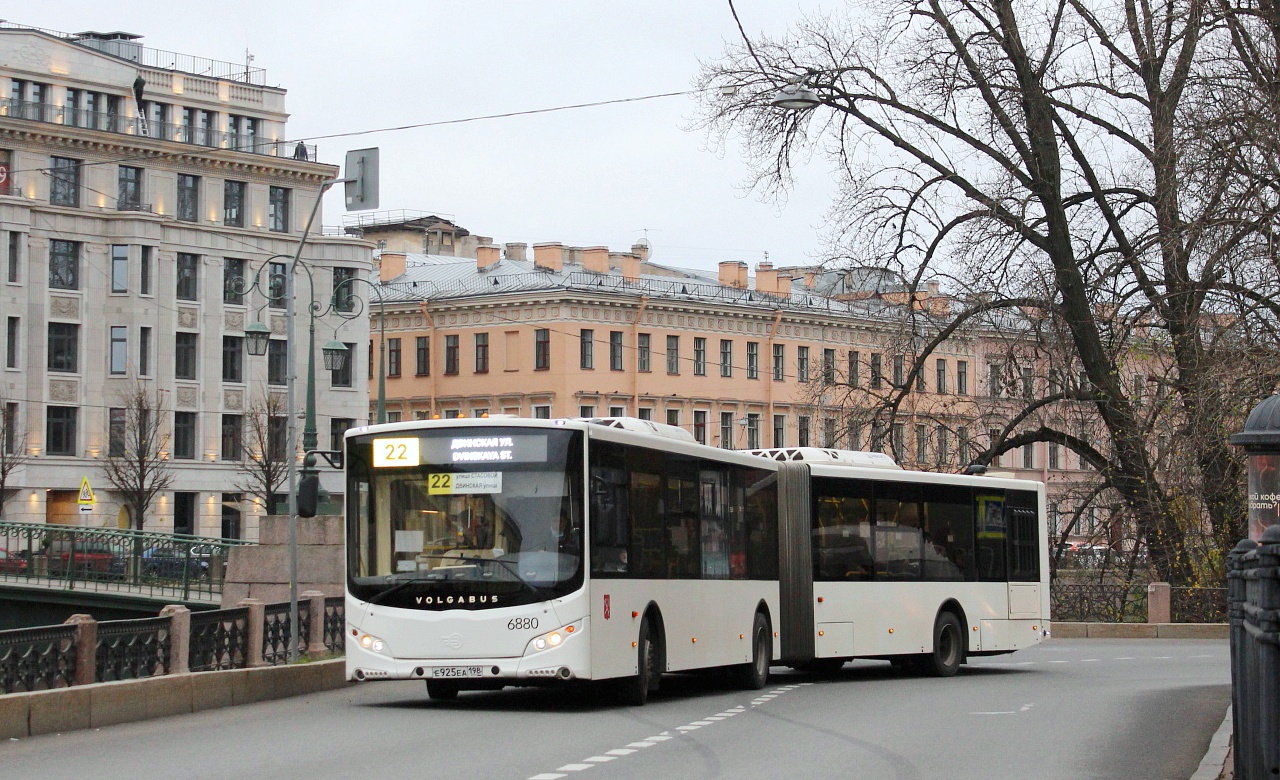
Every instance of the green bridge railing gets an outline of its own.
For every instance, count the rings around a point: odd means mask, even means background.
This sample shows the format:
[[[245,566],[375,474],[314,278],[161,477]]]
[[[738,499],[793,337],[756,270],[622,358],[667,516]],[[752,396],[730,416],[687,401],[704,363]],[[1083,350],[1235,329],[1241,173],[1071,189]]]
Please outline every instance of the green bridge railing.
[[[0,583],[16,582],[68,590],[114,591],[125,595],[205,602],[216,601],[221,597],[229,549],[246,541],[154,532],[0,521]]]

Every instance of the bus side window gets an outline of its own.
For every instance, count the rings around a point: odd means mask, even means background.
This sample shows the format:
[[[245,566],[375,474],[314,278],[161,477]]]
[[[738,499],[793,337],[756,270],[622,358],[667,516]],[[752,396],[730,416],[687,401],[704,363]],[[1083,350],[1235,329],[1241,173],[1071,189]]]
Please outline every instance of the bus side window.
[[[628,550],[631,532],[628,482],[621,453],[611,444],[599,441],[593,449],[589,481],[591,524],[591,566],[593,574],[624,574],[629,571]]]
[[[1007,532],[1003,491],[981,490],[975,498],[975,518],[977,538],[977,555],[978,577],[979,581],[1006,581],[1006,543]]]
[[[1037,507],[1038,495],[1030,491],[1009,491],[1007,497],[1007,509],[1009,577],[1010,581],[1033,582],[1039,581],[1039,529]]]

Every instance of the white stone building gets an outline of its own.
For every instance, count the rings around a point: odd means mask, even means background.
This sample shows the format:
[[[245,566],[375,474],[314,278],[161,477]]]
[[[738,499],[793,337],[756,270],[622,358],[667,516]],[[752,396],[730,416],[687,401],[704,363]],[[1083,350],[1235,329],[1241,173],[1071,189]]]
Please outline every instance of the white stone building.
[[[130,522],[103,476],[102,462],[119,436],[121,399],[138,386],[162,392],[164,451],[175,479],[145,517],[145,528],[255,539],[262,508],[242,495],[247,416],[269,395],[283,398],[288,370],[284,308],[266,299],[271,270],[284,270],[298,244],[323,182],[336,177],[338,168],[318,162],[314,148],[286,140],[285,89],[266,86],[262,70],[142,47],[137,36],[119,32],[66,34],[3,23],[0,27],[0,267],[0,316],[7,328],[0,393],[8,436],[1,444],[28,457],[9,479],[16,491],[4,505],[5,520],[111,526]],[[367,318],[358,304],[317,321],[317,343],[336,337],[350,346],[347,370],[317,372],[319,447],[328,448],[332,432],[367,416]],[[356,238],[320,236],[317,224],[302,256],[313,272],[314,292],[299,271],[295,400],[300,413],[304,402],[308,299],[328,304],[337,281],[368,277],[372,245]],[[258,320],[271,327],[273,342],[268,356],[251,357],[245,348],[245,327]],[[87,476],[97,497],[91,513],[78,511],[78,488]],[[341,493],[341,475],[327,468],[321,484],[332,493]],[[240,294],[256,277],[261,287]]]

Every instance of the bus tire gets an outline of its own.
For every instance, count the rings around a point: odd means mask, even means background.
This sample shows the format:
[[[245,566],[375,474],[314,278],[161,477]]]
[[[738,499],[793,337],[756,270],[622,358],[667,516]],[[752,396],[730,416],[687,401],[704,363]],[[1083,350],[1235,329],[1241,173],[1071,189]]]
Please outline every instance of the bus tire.
[[[925,671],[933,676],[942,677],[951,677],[957,673],[964,659],[964,635],[958,618],[951,611],[942,611],[936,619],[933,634],[933,652],[925,656]]]
[[[647,615],[641,622],[637,642],[637,675],[619,680],[618,696],[624,704],[632,706],[644,706],[650,693],[657,690],[661,671],[658,664],[660,652]]]
[[[735,668],[738,685],[747,690],[761,690],[767,685],[770,668],[772,664],[772,638],[768,620],[763,613],[756,612],[751,633],[752,660]]]
[[[426,683],[427,692],[430,699],[441,701],[447,701],[456,699],[460,690],[459,684],[455,682],[446,680],[427,680]]]

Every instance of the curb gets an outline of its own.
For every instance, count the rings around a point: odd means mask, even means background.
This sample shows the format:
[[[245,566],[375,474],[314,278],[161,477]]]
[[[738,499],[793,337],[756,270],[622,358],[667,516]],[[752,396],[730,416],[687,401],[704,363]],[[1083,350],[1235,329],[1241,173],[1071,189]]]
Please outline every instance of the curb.
[[[1189,780],[1216,780],[1233,777],[1233,770],[1228,761],[1230,756],[1231,740],[1233,732],[1232,707],[1228,706],[1224,720],[1212,738],[1208,748],[1197,770]]]
[[[1055,622],[1050,624],[1051,630],[1051,637],[1065,639],[1083,639],[1087,638],[1110,639],[1180,639],[1225,640],[1229,638],[1229,624],[1159,623],[1155,624],[1139,623],[1063,623]]]
[[[100,727],[301,695],[345,687],[347,683],[344,657],[311,663],[179,674],[5,695],[0,696],[0,739],[14,739]]]

